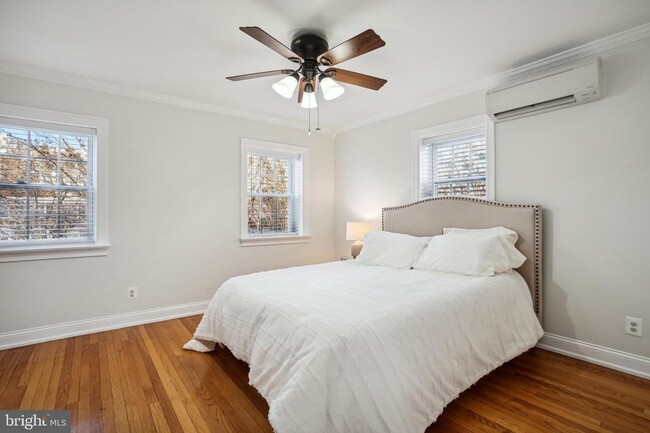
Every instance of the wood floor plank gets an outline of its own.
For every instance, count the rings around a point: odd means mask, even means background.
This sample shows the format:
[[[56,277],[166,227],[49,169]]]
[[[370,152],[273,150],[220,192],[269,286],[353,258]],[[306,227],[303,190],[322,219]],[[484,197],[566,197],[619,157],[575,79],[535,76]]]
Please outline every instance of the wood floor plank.
[[[104,332],[98,335],[98,356],[99,368],[100,394],[103,430],[106,433],[116,433],[117,431],[115,408],[112,392],[110,371],[108,355],[108,336],[110,333]]]
[[[211,354],[182,351],[182,345],[190,338],[201,317],[194,316],[184,318],[0,351],[0,409],[69,409],[74,432],[134,433],[272,433],[268,420],[268,404],[248,383],[248,366],[233,356],[228,349],[218,347]],[[539,349],[534,349],[505,364],[482,379],[450,404],[425,433],[650,433],[650,381]]]
[[[80,374],[77,413],[77,424],[73,427],[73,431],[94,433],[103,431],[103,416],[101,406],[100,378],[98,373],[99,367],[99,355],[97,343],[92,343],[96,339],[86,338],[82,338],[82,345],[81,370]]]
[[[638,410],[644,406],[643,400],[643,396],[647,394],[648,390],[641,386],[634,386],[609,379],[607,375],[601,375],[590,371],[588,367],[572,368],[559,362],[545,362],[542,360],[538,360],[539,365],[535,367],[537,373],[545,375],[551,378],[564,377],[564,383],[570,386],[578,387],[585,391],[609,400],[615,403],[624,405]],[[523,366],[520,359],[512,360],[515,365]],[[541,355],[546,359],[551,359],[544,354]]]
[[[516,379],[510,378],[504,378],[496,375],[483,382],[490,389],[497,390],[502,393],[508,394],[515,398],[519,401],[528,403],[538,411],[547,414],[551,413],[556,416],[563,418],[572,423],[581,425],[592,431],[602,433],[607,433],[606,430],[600,427],[600,421],[594,412],[583,406],[581,411],[575,411],[574,408],[539,395],[536,393],[524,392],[518,387],[519,383]]]
[[[145,390],[141,387],[141,382],[134,364],[134,358],[132,353],[127,331],[123,330],[113,331],[118,337],[115,341],[118,348],[119,360],[119,366],[123,380],[122,384],[124,391],[124,396],[128,419],[133,433],[147,433],[155,430],[155,426],[145,396]]]
[[[156,402],[158,398],[155,392],[141,352],[140,351],[141,341],[138,341],[140,337],[137,328],[130,328],[129,330],[129,342],[128,342],[131,355],[133,359],[132,365],[140,381],[140,385],[144,393],[145,401],[149,404]]]
[[[18,383],[18,387],[26,387],[31,379],[32,380],[33,371],[36,366],[36,359],[39,357],[33,353],[33,351],[27,363],[24,368]],[[39,345],[34,345],[33,348],[34,350],[39,349],[43,346]]]
[[[176,356],[185,367],[185,372],[197,389],[205,388],[218,403],[227,418],[237,432],[258,432],[271,431],[268,429],[267,410],[262,412],[247,398],[246,394],[236,387],[228,374],[220,369],[213,368],[212,359],[190,351],[182,351]],[[172,322],[176,336],[171,335],[165,342],[170,350],[174,347],[180,347],[193,335],[179,322]]]
[[[159,374],[166,392],[169,398],[176,415],[179,420],[184,432],[194,433],[201,432],[205,432],[209,430],[202,417],[198,416],[193,419],[194,411],[187,408],[185,403],[190,400],[189,396],[183,394],[184,389],[177,378],[172,373],[173,368],[169,368],[169,364],[165,360],[164,354],[160,353],[162,349],[158,343],[156,337],[151,337],[146,333],[142,335],[144,343],[151,358]],[[153,326],[149,326],[150,331],[156,328]]]
[[[223,370],[255,406],[261,414],[267,415],[269,410],[268,404],[264,398],[259,394],[257,390],[249,385],[248,376],[248,367],[244,362],[237,359],[226,349],[217,346],[214,352],[210,354],[213,361],[218,365],[220,370]]]
[[[35,406],[33,404],[40,387],[40,385],[44,375],[48,377],[49,381],[49,372],[48,368],[49,360],[53,358],[52,356],[48,356],[54,342],[48,342],[37,346],[32,355],[32,367],[31,372],[28,376],[27,387],[23,396],[23,398],[18,409],[27,409]],[[49,367],[51,370],[51,365]]]
[[[182,367],[182,364],[174,353],[172,346],[177,346],[183,343],[177,341],[175,345],[169,343],[176,338],[172,329],[167,323],[161,323],[154,328],[164,333],[165,338],[162,336],[153,340],[155,345],[159,345],[159,353],[164,363],[171,367],[170,370],[173,378],[182,397],[186,403],[187,408],[194,420],[203,420],[203,424],[212,432],[235,433],[236,431],[224,413],[222,408],[215,404],[214,396],[208,391],[202,383],[195,383],[186,369]],[[193,404],[202,400],[202,404]],[[203,426],[196,425],[198,429]]]
[[[71,370],[73,373],[71,376],[71,380],[68,393],[68,399],[67,404],[68,406],[75,405],[75,408],[79,397],[79,387],[82,358],[83,344],[83,336],[73,337],[74,347]],[[74,413],[73,415],[73,421],[74,419]]]
[[[156,433],[171,433],[170,427],[167,423],[165,415],[163,410],[159,402],[154,402],[150,404],[150,408],[153,419],[156,426]]]
[[[56,346],[51,346],[55,349],[48,351],[44,358],[45,366],[44,372],[40,381],[33,401],[30,407],[39,407],[44,409],[49,408],[49,404],[46,405],[45,401],[48,396],[55,394],[51,391],[50,386],[58,386],[59,377],[56,375],[60,375],[61,359],[60,361],[61,356],[64,352],[66,343],[65,340],[60,340],[52,343],[57,343]]]
[[[68,344],[68,340],[59,340],[59,344],[56,351],[54,363],[49,383],[47,385],[47,389],[43,398],[41,406],[43,409],[50,410],[55,409],[57,396],[57,392],[61,379],[65,359],[65,355]]]
[[[200,316],[191,316],[185,317],[180,319],[183,324],[188,330],[191,334],[195,334],[194,333],[199,324],[202,317],[202,316],[198,315]]]
[[[119,365],[119,356],[113,333],[109,331],[105,335],[105,342],[107,355],[108,369],[108,374],[110,378],[111,396],[115,418],[114,419],[117,431],[121,433],[130,433],[132,430],[128,417],[124,395],[124,389],[122,375]]]
[[[225,373],[213,368],[212,362],[207,362],[203,357],[187,354],[180,357],[181,363],[185,366],[189,376],[197,389],[201,384],[211,394],[229,421],[237,432],[267,432],[271,433],[266,416],[241,392]]]
[[[530,377],[547,385],[556,387],[561,392],[570,395],[576,396],[576,398],[591,401],[609,410],[626,413],[626,417],[644,416],[642,411],[638,408],[632,407],[600,391],[594,391],[588,386],[583,386],[580,381],[573,381],[570,374],[566,373],[556,376],[550,375],[541,368],[522,367],[521,365],[509,365],[504,368],[516,368],[522,375]]]
[[[0,362],[0,395],[4,392],[10,377],[14,376],[14,370],[25,348],[17,348],[0,351],[0,353],[5,354]],[[30,347],[34,346],[27,346]]]
[[[21,387],[19,384],[21,380],[23,373],[32,357],[35,345],[17,349],[11,349],[14,353],[11,362],[11,368],[7,369],[8,375],[2,378],[2,382],[0,382],[0,389],[3,389],[0,393],[0,408],[17,408],[22,400],[26,389],[26,385]]]
[[[446,421],[452,421],[457,425],[472,432],[499,433],[513,433],[511,430],[492,420],[482,416],[468,409],[466,409],[457,404],[453,404],[448,406],[445,410],[447,416],[443,417],[426,430],[426,433],[445,432]]]
[[[55,400],[54,409],[59,410],[65,410],[68,404],[70,390],[72,383],[72,377],[74,373],[72,369],[75,348],[74,339],[71,338],[66,340],[66,348],[63,354],[63,363],[59,380],[55,393]]]
[[[172,405],[161,378],[161,376],[153,362],[144,342],[144,338],[150,338],[144,325],[137,328],[138,332],[137,336],[139,344],[135,345],[140,349],[141,357],[150,379],[152,386],[157,398],[156,402],[149,404],[153,415],[160,408],[161,412],[165,418],[164,423],[158,423],[154,416],[154,421],[157,429],[165,426],[169,428],[174,432],[179,432],[184,431],[182,427]]]

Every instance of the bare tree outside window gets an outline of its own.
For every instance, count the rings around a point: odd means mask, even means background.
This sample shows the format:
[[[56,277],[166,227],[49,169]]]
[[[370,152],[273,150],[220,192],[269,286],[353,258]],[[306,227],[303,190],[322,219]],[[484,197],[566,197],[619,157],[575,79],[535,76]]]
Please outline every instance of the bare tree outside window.
[[[94,240],[94,194],[92,170],[92,151],[95,137],[85,134],[43,130],[18,126],[0,125],[0,244],[27,243],[35,241]]]
[[[297,162],[296,158],[261,154],[249,153],[247,157],[248,200],[247,204],[248,214],[248,232],[253,235],[257,234],[292,233],[297,232],[297,223],[295,219],[295,209],[297,205],[297,200],[294,182]]]
[[[309,149],[303,146],[242,137],[241,144],[241,210],[240,241],[243,246],[262,245],[269,245],[277,243],[305,242],[308,237],[309,229],[305,211],[306,204],[307,174],[309,155]]]

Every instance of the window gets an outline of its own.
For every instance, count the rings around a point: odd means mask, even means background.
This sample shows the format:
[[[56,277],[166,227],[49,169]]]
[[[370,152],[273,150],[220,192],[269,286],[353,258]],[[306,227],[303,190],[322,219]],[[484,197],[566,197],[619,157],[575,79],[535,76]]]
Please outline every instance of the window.
[[[50,258],[34,252],[92,249],[99,247],[97,212],[96,156],[98,131],[96,127],[84,125],[53,122],[57,113],[0,104],[0,208],[0,261],[26,260],[38,258]],[[23,117],[24,112],[42,113],[44,120],[34,120]],[[65,118],[72,120],[82,117],[60,113]],[[99,255],[87,252],[71,256]],[[106,234],[101,229],[103,242]]]
[[[491,155],[489,143],[491,139],[483,117],[473,119],[439,127],[417,133],[417,140],[419,156],[418,183],[419,199],[441,196],[466,196],[480,198],[493,198],[489,173]]]
[[[305,213],[305,172],[308,149],[301,147],[247,139],[242,139],[242,231],[241,236],[243,245],[304,242],[307,236]]]

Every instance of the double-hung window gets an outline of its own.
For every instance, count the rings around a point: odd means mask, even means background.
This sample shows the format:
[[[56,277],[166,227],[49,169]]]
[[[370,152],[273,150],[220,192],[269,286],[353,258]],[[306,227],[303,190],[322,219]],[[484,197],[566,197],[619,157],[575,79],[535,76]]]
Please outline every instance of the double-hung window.
[[[305,214],[305,191],[308,150],[304,147],[246,139],[242,139],[242,228],[241,239],[242,245],[305,242],[307,234],[307,224]]]
[[[447,125],[426,131],[419,132],[418,147],[419,156],[418,187],[420,199],[442,196],[465,196],[479,198],[490,198],[490,150],[488,132],[485,122],[482,118],[475,122],[464,122],[454,125]]]
[[[14,108],[25,111],[24,107],[2,106],[6,109],[0,116],[0,252],[2,261],[8,261],[50,257],[28,257],[30,253],[47,251],[56,252],[73,249],[77,250],[76,256],[97,254],[79,253],[80,250],[98,249],[96,162],[97,154],[97,127],[69,124],[4,115]],[[46,112],[48,117],[52,118],[52,112]],[[6,258],[12,254],[20,257]]]

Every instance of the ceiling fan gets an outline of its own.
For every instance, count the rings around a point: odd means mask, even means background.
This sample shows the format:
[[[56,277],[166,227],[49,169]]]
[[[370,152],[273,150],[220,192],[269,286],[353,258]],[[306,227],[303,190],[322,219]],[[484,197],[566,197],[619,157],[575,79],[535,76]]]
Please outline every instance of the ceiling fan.
[[[383,47],[385,43],[373,30],[369,29],[346,41],[330,49],[327,41],[322,37],[312,33],[301,34],[296,36],[291,43],[291,50],[259,27],[239,27],[242,31],[294,63],[298,64],[297,69],[283,69],[226,77],[230,81],[238,81],[280,75],[287,76],[271,86],[277,93],[286,98],[291,98],[298,87],[298,102],[304,108],[317,108],[316,90],[320,87],[324,100],[332,100],[342,95],[346,89],[335,82],[333,78],[341,82],[374,90],[379,90],[387,81],[383,79],[342,69],[330,67]]]

